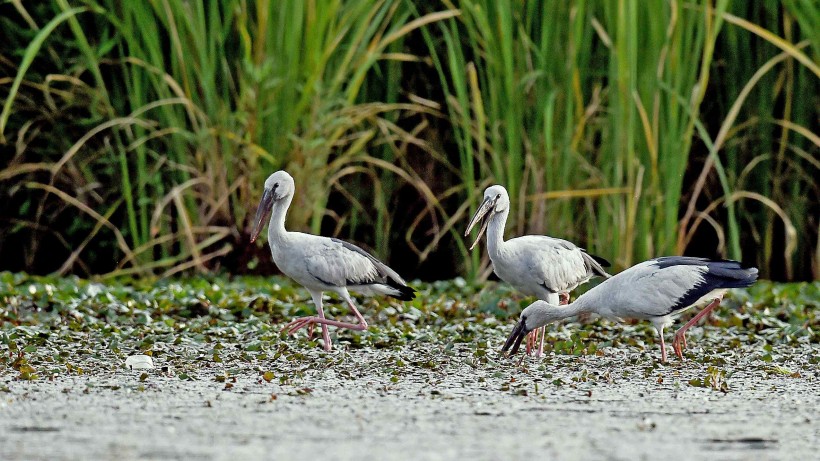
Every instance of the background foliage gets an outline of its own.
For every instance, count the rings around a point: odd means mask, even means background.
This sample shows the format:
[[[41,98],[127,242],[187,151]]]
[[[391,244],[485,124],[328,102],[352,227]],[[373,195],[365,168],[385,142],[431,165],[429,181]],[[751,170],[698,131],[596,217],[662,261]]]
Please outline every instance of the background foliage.
[[[9,2],[0,5],[0,94],[3,106],[0,116],[0,259],[5,269],[39,272],[167,275],[190,270],[269,271],[267,249],[248,245],[248,225],[266,175],[283,167],[294,175],[298,189],[288,226],[351,239],[371,250],[408,276],[430,278],[488,274],[486,258],[468,252],[460,233],[486,185],[504,183],[514,200],[510,234],[543,233],[572,240],[624,267],[660,254],[684,253],[737,258],[759,265],[767,278],[810,279],[820,274],[818,155],[820,15],[812,0],[744,2],[722,0],[697,2],[620,0],[549,2],[444,1],[434,5],[406,0],[294,1],[237,0],[184,2],[176,0]]]

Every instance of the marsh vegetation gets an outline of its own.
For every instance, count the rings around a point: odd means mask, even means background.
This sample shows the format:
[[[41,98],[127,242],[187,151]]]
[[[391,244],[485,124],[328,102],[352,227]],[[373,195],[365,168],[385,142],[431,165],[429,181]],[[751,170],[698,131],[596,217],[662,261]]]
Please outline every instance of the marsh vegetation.
[[[623,268],[653,256],[685,253],[741,259],[760,267],[763,277],[780,280],[813,279],[818,275],[818,138],[815,132],[819,84],[817,10],[811,0],[747,2],[510,2],[463,0],[430,4],[405,0],[292,2],[233,0],[220,2],[56,0],[3,3],[0,25],[6,33],[0,53],[0,142],[6,152],[0,159],[0,255],[6,269],[60,274],[169,275],[192,271],[270,272],[266,249],[248,245],[250,215],[265,176],[283,167],[292,173],[299,188],[289,221],[292,228],[348,238],[375,252],[403,274],[429,279],[486,276],[487,259],[468,251],[459,235],[482,190],[491,182],[506,185],[513,200],[512,231],[549,234],[575,241]]]

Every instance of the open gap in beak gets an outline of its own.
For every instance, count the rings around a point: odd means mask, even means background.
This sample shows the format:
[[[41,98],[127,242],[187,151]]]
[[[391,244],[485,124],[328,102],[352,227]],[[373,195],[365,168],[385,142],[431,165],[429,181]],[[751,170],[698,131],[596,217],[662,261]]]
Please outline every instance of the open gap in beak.
[[[475,240],[471,246],[470,246],[469,250],[472,251],[475,246],[476,247],[487,228],[490,218],[490,214],[488,212],[484,217],[478,234]]]
[[[271,189],[265,189],[262,197],[258,206],[254,220],[254,226],[251,235],[251,243],[255,242],[262,230],[272,211],[274,196],[274,191]]]
[[[470,251],[477,245],[486,230],[496,203],[496,199],[485,198],[484,200],[474,215],[469,224],[465,233],[465,237],[467,237],[474,226],[481,220],[481,224],[479,232],[474,242],[469,248]]]
[[[506,352],[509,350],[509,355],[515,354],[518,350],[522,341],[526,336],[529,333],[526,329],[526,320],[523,319],[518,322],[507,340],[502,348],[502,352]]]

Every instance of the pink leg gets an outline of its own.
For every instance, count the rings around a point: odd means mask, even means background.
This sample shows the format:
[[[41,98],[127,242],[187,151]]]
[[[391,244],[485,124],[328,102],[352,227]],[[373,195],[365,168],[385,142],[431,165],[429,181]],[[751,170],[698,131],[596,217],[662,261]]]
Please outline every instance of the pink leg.
[[[306,328],[308,329],[307,333],[309,341],[313,339],[314,329],[315,324],[311,324]],[[323,314],[323,310],[319,315],[319,317],[324,318]],[[318,308],[317,310],[317,314],[319,312]]]
[[[308,316],[299,318],[292,321],[283,327],[282,331],[288,330],[288,334],[293,334],[300,329],[312,324],[317,324],[334,326],[359,331],[363,331],[367,329],[367,324],[358,324],[348,323],[324,319],[317,317]]]
[[[331,341],[329,337],[329,333],[328,328],[326,324],[321,324],[322,334],[324,345],[324,351],[331,351]],[[317,314],[320,319],[325,319],[325,317],[322,305],[320,302],[317,306]],[[314,324],[310,324],[308,328],[309,328],[309,336],[312,331]]]
[[[570,296],[569,293],[563,292],[565,293],[559,293],[559,305],[565,305],[569,303]]]
[[[358,319],[360,323],[363,327],[360,331],[365,331],[368,327],[368,325],[366,321],[362,315],[357,309],[352,301],[349,297],[346,299],[350,307],[353,311],[355,315]]]
[[[322,292],[310,291],[313,302],[317,310],[317,314],[319,318],[324,319],[326,318],[323,310],[322,297]],[[320,324],[322,329],[323,345],[325,351],[331,351],[331,342],[327,325],[323,324]],[[310,323],[308,326],[308,334],[309,338],[312,338],[315,323]]]
[[[315,317],[309,316],[296,319],[287,324],[281,331],[287,330],[289,334],[293,334],[300,329],[315,324],[319,324],[323,326],[323,337],[325,333],[327,325],[359,331],[365,331],[368,327],[367,322],[349,298],[346,299],[360,323],[356,324],[329,320],[323,317],[323,311],[319,311],[320,304],[317,302],[317,311],[321,312],[320,316]],[[325,349],[330,351],[330,339],[327,335]]]
[[[536,347],[538,343],[539,337],[542,330],[541,328],[537,328],[529,333],[527,337],[527,355],[532,355],[533,351],[535,351],[538,357]]]
[[[536,331],[532,332],[536,334],[533,343],[537,343],[538,343],[538,348],[536,352],[536,357],[540,358],[543,354],[544,345],[546,333],[546,326],[534,330]],[[564,305],[568,303],[569,299],[569,293],[559,293],[559,305]],[[534,348],[535,344],[533,344]]]
[[[662,363],[666,363],[667,359],[667,357],[665,347],[665,343],[662,330],[660,332],[659,330],[660,342],[661,349],[662,355]]]
[[[533,349],[534,339],[534,332],[531,332],[527,335],[526,340],[526,344],[525,348],[526,354],[527,356],[531,355],[532,347]]]
[[[539,356],[537,346],[538,344],[541,331],[541,328],[537,328],[530,333],[533,337],[533,349],[536,357],[541,357]]]
[[[675,333],[675,338],[673,342],[673,348],[677,356],[681,359],[683,359],[681,346],[686,347],[685,331],[711,312],[715,308],[719,305],[721,298],[715,298],[709,305],[696,315]]]

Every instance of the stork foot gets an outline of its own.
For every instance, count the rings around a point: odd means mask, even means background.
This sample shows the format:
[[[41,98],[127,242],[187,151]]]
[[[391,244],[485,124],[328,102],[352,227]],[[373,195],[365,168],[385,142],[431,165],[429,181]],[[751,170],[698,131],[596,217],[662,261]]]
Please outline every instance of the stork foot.
[[[659,334],[661,353],[661,362],[665,364],[667,360],[667,357],[665,343],[662,330],[663,329],[659,330]]]
[[[683,326],[675,333],[675,338],[673,342],[673,348],[677,356],[681,359],[683,359],[682,350],[687,347],[687,343],[685,333],[689,328],[695,324],[702,318],[706,316],[720,304],[721,298],[717,297],[706,307]]]
[[[314,317],[302,317],[293,320],[287,324],[282,328],[281,332],[287,331],[288,335],[292,335],[300,329],[316,323],[314,320]]]
[[[685,332],[681,331],[677,331],[674,337],[673,344],[673,348],[675,353],[679,359],[683,360],[682,350],[686,348],[687,346],[685,335]]]
[[[317,320],[324,320],[317,317],[303,317],[294,320],[287,324],[281,331],[287,331],[288,335],[292,335],[302,328],[307,327],[308,331],[308,338],[312,339],[315,326],[319,321]],[[332,348],[329,336],[325,334],[327,326],[323,325],[323,336],[324,342],[323,347],[325,351],[330,351]]]
[[[309,331],[316,323],[324,326],[334,326],[359,331],[365,331],[368,327],[367,322],[362,318],[360,316],[360,323],[356,324],[336,321],[318,317],[309,316],[295,319],[283,327],[281,331],[287,331],[288,335],[292,335],[302,328],[308,327]],[[324,348],[327,352],[331,350],[331,342],[329,336],[324,336],[325,341]]]

